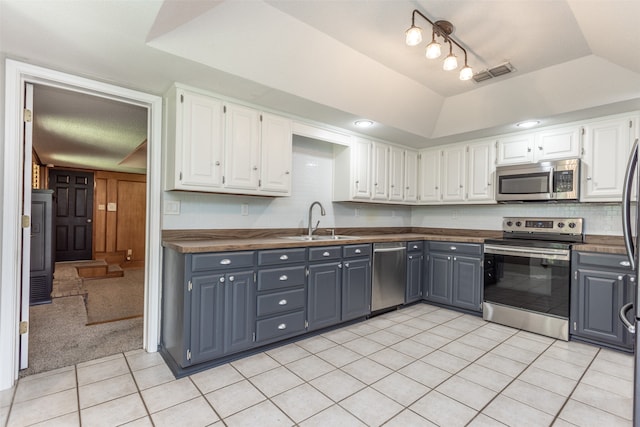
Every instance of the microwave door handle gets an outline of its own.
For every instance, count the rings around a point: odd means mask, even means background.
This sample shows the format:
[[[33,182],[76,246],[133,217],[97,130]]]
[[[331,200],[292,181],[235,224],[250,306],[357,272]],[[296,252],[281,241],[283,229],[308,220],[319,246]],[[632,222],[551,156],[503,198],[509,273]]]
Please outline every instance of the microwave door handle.
[[[554,167],[550,167],[549,173],[549,177],[548,182],[550,187],[549,190],[549,195],[551,199],[555,199],[557,196],[554,180],[554,173],[555,169]]]
[[[622,210],[623,234],[627,257],[629,258],[630,268],[635,271],[635,250],[633,242],[631,224],[631,194],[632,190],[634,173],[635,173],[638,159],[638,140],[636,137],[631,153],[629,157],[625,174],[623,189]]]

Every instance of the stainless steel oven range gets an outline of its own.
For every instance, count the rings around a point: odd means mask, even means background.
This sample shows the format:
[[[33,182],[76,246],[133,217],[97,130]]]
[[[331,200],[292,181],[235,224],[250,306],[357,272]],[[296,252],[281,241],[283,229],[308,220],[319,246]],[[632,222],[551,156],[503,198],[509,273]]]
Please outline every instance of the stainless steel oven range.
[[[571,244],[583,241],[583,218],[510,218],[503,218],[503,239],[486,240],[484,247],[485,266],[483,316],[485,320],[491,321],[559,339],[568,340],[569,335],[570,279],[570,264]]]

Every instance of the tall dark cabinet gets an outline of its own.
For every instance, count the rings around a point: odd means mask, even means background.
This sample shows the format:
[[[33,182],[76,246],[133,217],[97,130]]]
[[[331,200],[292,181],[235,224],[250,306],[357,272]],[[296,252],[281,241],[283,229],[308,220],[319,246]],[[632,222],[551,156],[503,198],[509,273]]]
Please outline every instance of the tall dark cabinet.
[[[51,297],[54,268],[53,249],[54,251],[53,238],[53,190],[32,190],[31,219],[31,239],[30,262],[30,305],[42,304],[51,302]]]

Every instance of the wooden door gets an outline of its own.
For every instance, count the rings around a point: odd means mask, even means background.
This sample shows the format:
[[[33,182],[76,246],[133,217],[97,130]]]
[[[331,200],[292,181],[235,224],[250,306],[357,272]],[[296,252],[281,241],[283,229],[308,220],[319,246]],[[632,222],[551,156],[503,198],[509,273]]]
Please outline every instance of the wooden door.
[[[92,260],[92,235],[93,207],[94,176],[92,172],[85,172],[56,169],[52,169],[49,174],[49,188],[54,191],[55,214],[54,218],[55,238],[55,261]]]

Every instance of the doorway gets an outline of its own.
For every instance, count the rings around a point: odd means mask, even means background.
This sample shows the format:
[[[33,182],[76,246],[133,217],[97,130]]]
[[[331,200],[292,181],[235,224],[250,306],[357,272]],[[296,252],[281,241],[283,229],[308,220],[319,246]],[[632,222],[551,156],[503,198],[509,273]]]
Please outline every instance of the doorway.
[[[22,310],[22,301],[28,301],[29,289],[28,280],[29,260],[23,252],[23,229],[22,210],[30,201],[30,192],[22,193],[25,181],[21,162],[25,157],[24,145],[20,143],[24,135],[23,120],[24,90],[27,83],[45,84],[134,104],[148,108],[148,172],[146,206],[145,244],[144,324],[143,347],[148,351],[157,351],[159,339],[159,309],[161,240],[160,223],[160,187],[162,98],[156,96],[8,59],[5,68],[6,83],[5,88],[5,138],[3,163],[2,260],[2,276],[0,284],[0,390],[10,388],[18,377],[19,362],[24,353],[20,351],[21,343],[28,342],[28,325],[20,332],[16,325],[22,321],[28,321],[28,310]]]

